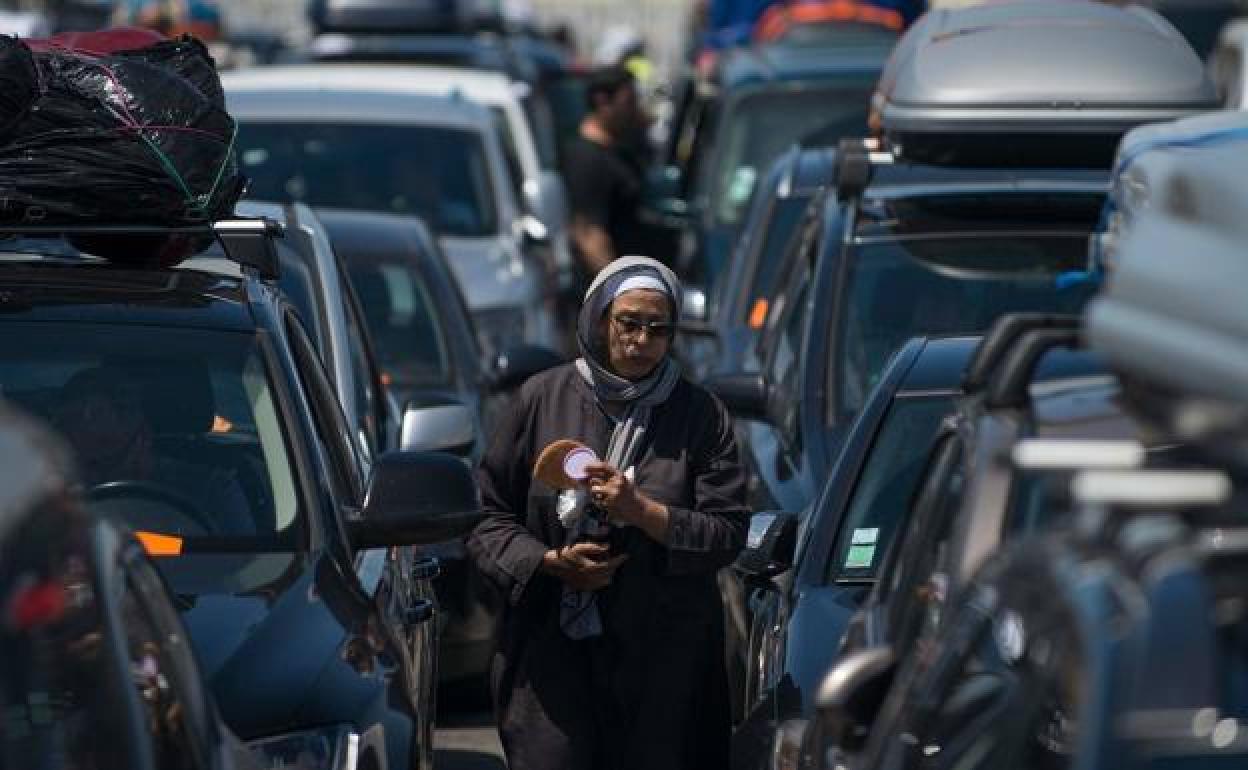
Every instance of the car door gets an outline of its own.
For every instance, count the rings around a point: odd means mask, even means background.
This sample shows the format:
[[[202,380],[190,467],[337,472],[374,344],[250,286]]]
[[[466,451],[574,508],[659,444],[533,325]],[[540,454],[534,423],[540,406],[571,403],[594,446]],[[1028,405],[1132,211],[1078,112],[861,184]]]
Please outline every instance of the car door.
[[[417,557],[414,548],[367,549],[352,554],[353,564],[343,565],[354,573],[364,594],[373,598],[373,611],[378,612],[378,620],[401,645],[407,658],[401,666],[414,703],[421,704],[426,698],[421,694],[428,689],[430,672],[421,666],[432,667],[431,640],[426,621],[432,619],[434,606],[431,600],[424,598],[415,573]],[[356,514],[362,505],[364,488],[359,461],[354,454],[352,438],[334,394],[308,338],[295,315],[290,311],[285,320],[299,379],[307,395],[319,439],[331,466],[331,486],[335,487],[340,521],[347,516]]]

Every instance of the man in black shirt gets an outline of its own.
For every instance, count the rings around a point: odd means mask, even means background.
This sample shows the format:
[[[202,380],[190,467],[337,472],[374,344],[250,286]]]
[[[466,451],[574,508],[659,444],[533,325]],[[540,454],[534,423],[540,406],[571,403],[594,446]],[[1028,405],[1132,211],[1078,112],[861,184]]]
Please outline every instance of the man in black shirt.
[[[633,140],[644,127],[644,114],[640,105],[636,83],[632,75],[623,67],[607,67],[592,73],[587,86],[588,112],[566,153],[565,178],[569,194],[571,214],[570,233],[586,282],[618,256],[645,252],[645,235],[639,216],[642,188],[642,166],[629,150]]]

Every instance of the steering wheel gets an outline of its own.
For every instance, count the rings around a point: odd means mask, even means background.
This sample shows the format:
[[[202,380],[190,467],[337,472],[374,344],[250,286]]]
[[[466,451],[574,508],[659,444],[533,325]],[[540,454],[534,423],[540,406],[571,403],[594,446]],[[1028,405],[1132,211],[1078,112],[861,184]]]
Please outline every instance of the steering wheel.
[[[88,501],[103,501],[130,498],[140,498],[173,507],[179,514],[192,521],[206,533],[215,532],[217,528],[214,522],[200,507],[185,496],[164,485],[148,481],[124,479],[101,483],[91,488],[85,496]]]

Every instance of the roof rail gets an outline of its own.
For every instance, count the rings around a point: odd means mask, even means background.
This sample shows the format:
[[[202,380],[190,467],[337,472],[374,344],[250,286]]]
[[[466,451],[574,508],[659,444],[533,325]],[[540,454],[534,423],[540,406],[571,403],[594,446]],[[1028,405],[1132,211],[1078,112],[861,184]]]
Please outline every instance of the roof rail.
[[[871,138],[843,139],[838,143],[833,176],[833,183],[839,199],[845,201],[860,197],[870,183],[876,165],[892,163],[894,155],[877,139]]]
[[[263,279],[276,280],[280,275],[279,261],[274,242],[275,238],[284,236],[284,227],[278,222],[268,218],[239,218],[221,220],[201,225],[168,227],[155,225],[137,224],[104,225],[84,224],[0,224],[0,236],[60,237],[78,235],[201,235],[214,238],[221,246],[227,259],[247,268],[253,268]]]
[[[1033,379],[1037,362],[1050,350],[1060,347],[1076,347],[1080,345],[1081,335],[1079,327],[1035,328],[1022,334],[1004,357],[1000,366],[994,373],[988,385],[985,403],[989,408],[1016,408],[1026,405],[1029,400],[1028,388]]]
[[[1077,315],[1033,313],[1014,313],[999,317],[983,337],[975,352],[963,378],[963,390],[968,393],[977,392],[984,388],[1002,360],[1013,348],[1021,336],[1033,330],[1050,329],[1080,329],[1081,320]]]

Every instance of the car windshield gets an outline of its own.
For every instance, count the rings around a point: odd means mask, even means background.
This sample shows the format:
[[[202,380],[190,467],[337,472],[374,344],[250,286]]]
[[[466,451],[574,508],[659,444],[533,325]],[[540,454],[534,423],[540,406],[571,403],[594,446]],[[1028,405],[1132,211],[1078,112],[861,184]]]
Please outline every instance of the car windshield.
[[[836,425],[859,410],[892,353],[911,337],[983,333],[999,315],[1014,312],[1078,313],[1091,295],[1090,285],[1060,288],[1055,280],[1060,273],[1083,269],[1086,263],[1087,233],[1013,232],[861,239],[845,266],[847,277],[834,319],[836,344],[831,371],[834,397],[829,418]]]
[[[287,444],[267,372],[254,334],[122,324],[7,323],[0,351],[0,395],[50,422],[69,442],[92,509],[117,516],[134,529],[149,534],[148,547],[168,556],[199,551],[287,552],[299,549],[304,541],[300,509]]]
[[[891,408],[871,448],[853,491],[828,570],[828,579],[874,579],[894,537],[903,526],[942,419],[952,411],[951,397],[899,398]]]
[[[245,122],[240,125],[237,144],[244,172],[250,179],[249,195],[258,200],[303,201],[312,205],[420,215],[441,234],[457,236],[486,236],[498,232],[498,213],[482,138],[478,132],[466,129],[421,125],[346,125],[323,123]]]
[[[434,303],[425,283],[411,265],[400,259],[366,258],[356,255],[349,258],[348,270],[359,297],[384,377],[398,387],[449,381],[451,375],[445,335],[434,309]]]
[[[743,97],[723,114],[722,150],[717,153],[711,181],[711,204],[715,223],[734,227],[740,223],[757,182],[777,156],[795,143],[805,146],[835,145],[840,138],[865,135],[868,107],[874,79],[862,79],[836,88],[806,87],[761,92]]]

